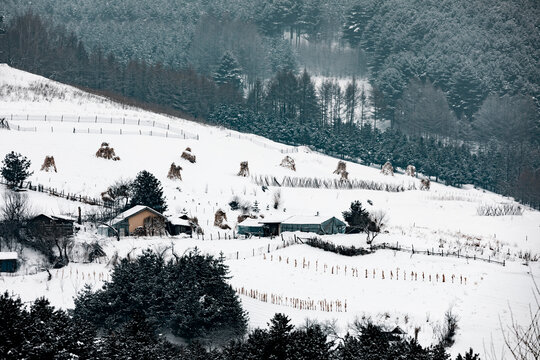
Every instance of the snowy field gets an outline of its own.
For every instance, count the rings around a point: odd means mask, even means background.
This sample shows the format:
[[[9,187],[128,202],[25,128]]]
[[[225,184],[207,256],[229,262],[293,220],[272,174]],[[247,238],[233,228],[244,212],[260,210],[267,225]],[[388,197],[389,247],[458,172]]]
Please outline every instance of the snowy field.
[[[73,296],[87,283],[97,287],[106,281],[115,257],[136,256],[146,247],[169,254],[180,254],[195,247],[215,255],[224,254],[231,271],[231,285],[238,290],[252,326],[264,326],[275,312],[285,312],[299,325],[307,318],[334,322],[342,334],[356,318],[368,316],[390,327],[397,324],[412,336],[416,327],[420,328],[419,339],[423,345],[431,344],[448,309],[458,316],[460,329],[452,353],[463,352],[471,345],[477,353],[493,346],[499,351],[503,347],[501,330],[510,320],[510,309],[518,321],[526,322],[530,306],[535,306],[532,276],[538,280],[540,269],[538,261],[526,263],[523,256],[540,257],[540,212],[525,208],[522,216],[479,217],[476,209],[481,205],[513,202],[507,198],[467,186],[460,189],[432,183],[430,191],[413,190],[400,192],[279,187],[282,201],[277,211],[272,207],[276,186],[264,190],[249,177],[237,177],[241,161],[248,161],[251,176],[270,175],[280,180],[285,176],[334,179],[337,159],[311,152],[308,148],[282,145],[257,136],[238,133],[127,107],[46,79],[0,65],[0,118],[5,117],[13,130],[18,126],[34,131],[0,130],[0,157],[13,150],[27,156],[32,162],[30,182],[78,195],[97,197],[118,179],[134,178],[139,171],[148,170],[162,181],[170,215],[185,213],[197,217],[205,232],[204,240],[178,237],[113,240],[99,237],[89,223],[77,235],[72,261],[67,268],[52,272],[53,278],[49,282],[36,254],[26,251],[22,258],[26,263],[16,275],[1,274],[0,288],[20,295],[26,301],[45,295],[55,305],[68,308],[73,306]],[[383,250],[368,256],[345,257],[299,244],[281,248],[282,239],[222,239],[232,236],[239,213],[228,206],[234,195],[251,204],[257,201],[260,212],[267,217],[319,214],[340,217],[353,200],[360,200],[369,211],[384,210],[388,218],[386,232],[376,237],[375,244],[386,243],[419,249],[434,249],[505,261],[506,266],[461,258],[430,256]],[[348,178],[419,187],[419,179],[399,175],[383,176],[378,169],[347,162]],[[34,211],[58,215],[75,215],[80,203],[27,191]],[[101,241],[108,256],[97,263],[83,264],[78,257],[81,243]],[[364,234],[323,237],[340,245],[366,246]],[[102,142],[108,142],[122,160],[113,161],[96,158],[95,154]],[[225,210],[231,230],[222,230],[213,226],[214,214],[218,209]],[[54,156],[59,173],[39,171],[46,155]],[[166,179],[172,161],[182,167],[182,181]],[[296,161],[297,172],[278,166],[286,154]],[[194,137],[164,137],[168,125]],[[198,159],[193,165],[179,157],[187,146]],[[74,123],[79,118],[98,118],[99,122]],[[83,215],[94,210],[92,206],[82,205]],[[129,120],[105,124],[107,118]],[[73,127],[88,129],[87,133],[73,132]],[[284,234],[285,241],[294,234]],[[63,117],[74,121],[58,121]]]

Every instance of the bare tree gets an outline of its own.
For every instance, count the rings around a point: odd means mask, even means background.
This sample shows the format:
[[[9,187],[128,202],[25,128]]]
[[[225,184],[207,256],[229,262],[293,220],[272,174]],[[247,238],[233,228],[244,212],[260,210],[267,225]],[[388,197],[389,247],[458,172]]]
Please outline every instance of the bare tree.
[[[16,244],[21,242],[23,234],[22,233],[26,220],[30,217],[31,209],[29,204],[27,195],[19,192],[10,191],[8,190],[3,197],[3,204],[0,208],[0,238],[9,250],[13,249]],[[2,243],[0,243],[1,248]]]
[[[531,276],[533,283],[533,289],[536,305],[534,309],[530,307],[529,310],[529,315],[530,319],[525,323],[521,324],[515,319],[511,307],[510,310],[511,321],[509,326],[504,327],[501,320],[500,320],[505,345],[514,359],[519,360],[540,359],[540,290],[531,272]]]
[[[372,244],[374,240],[380,233],[382,229],[385,225],[387,221],[387,213],[383,210],[378,210],[370,213],[369,217],[370,221],[369,221],[364,230],[367,236],[366,241],[368,245]]]

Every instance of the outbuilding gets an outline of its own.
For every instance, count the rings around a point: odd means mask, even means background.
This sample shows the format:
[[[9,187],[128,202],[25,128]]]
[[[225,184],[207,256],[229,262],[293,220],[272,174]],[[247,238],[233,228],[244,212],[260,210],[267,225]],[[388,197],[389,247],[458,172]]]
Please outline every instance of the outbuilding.
[[[3,272],[15,272],[17,269],[18,260],[18,256],[17,252],[0,252],[0,271]]]
[[[192,228],[190,222],[187,217],[188,216],[182,216],[180,217],[172,217],[168,218],[168,220],[167,224],[168,230],[171,235],[188,234],[192,234]]]
[[[264,236],[265,234],[264,230],[264,226],[261,222],[260,224],[261,219],[256,219],[248,218],[238,224],[238,228],[237,230],[239,235],[243,235],[250,236],[248,235],[259,236]]]
[[[312,216],[295,215],[288,218],[281,223],[281,232],[287,232],[285,231],[293,232],[298,231],[315,233],[320,235],[345,233],[346,225],[344,222],[334,217]]]
[[[44,214],[40,214],[30,219],[28,223],[31,229],[38,232],[42,234],[50,234],[56,236],[61,236],[68,237],[74,235],[74,224],[75,220],[68,217],[51,215]]]

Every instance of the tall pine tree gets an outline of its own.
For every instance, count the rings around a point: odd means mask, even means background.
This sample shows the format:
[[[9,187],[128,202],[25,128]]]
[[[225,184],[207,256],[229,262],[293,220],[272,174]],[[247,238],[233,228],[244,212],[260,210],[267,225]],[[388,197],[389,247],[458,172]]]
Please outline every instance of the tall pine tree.
[[[139,173],[133,183],[131,188],[132,194],[131,206],[142,205],[148,206],[162,213],[167,210],[167,207],[163,193],[163,189],[160,181],[152,174],[145,170]]]
[[[214,81],[219,85],[223,85],[227,84],[231,86],[237,90],[241,90],[242,84],[242,72],[238,63],[235,57],[228,51],[226,51],[221,59],[220,65],[214,74]]]

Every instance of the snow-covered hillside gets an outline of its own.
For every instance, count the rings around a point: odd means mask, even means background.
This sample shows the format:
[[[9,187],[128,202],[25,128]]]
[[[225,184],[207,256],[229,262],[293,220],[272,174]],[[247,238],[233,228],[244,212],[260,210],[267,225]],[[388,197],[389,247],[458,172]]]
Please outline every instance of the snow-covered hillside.
[[[181,253],[194,246],[214,254],[225,253],[231,270],[231,284],[241,292],[253,290],[289,299],[339,301],[341,312],[292,308],[286,300],[267,302],[240,295],[252,326],[263,326],[276,311],[287,313],[298,324],[306,319],[335,320],[343,333],[356,317],[371,316],[389,325],[398,324],[411,335],[420,326],[419,340],[425,345],[434,341],[434,331],[449,308],[458,315],[460,328],[453,352],[464,352],[470,345],[478,352],[493,344],[499,352],[503,345],[501,329],[510,320],[510,308],[518,321],[525,321],[534,302],[531,276],[540,277],[540,267],[537,261],[524,265],[524,253],[538,259],[540,252],[540,213],[526,208],[522,216],[477,216],[478,205],[513,202],[508,198],[466,186],[460,189],[433,183],[430,191],[411,190],[399,192],[278,187],[261,188],[251,177],[271,175],[279,181],[285,176],[333,179],[338,159],[311,152],[308,148],[282,145],[260,137],[208,126],[124,106],[47,79],[0,65],[0,118],[6,117],[12,130],[0,130],[0,157],[13,150],[31,159],[34,173],[29,180],[68,193],[97,197],[118,179],[134,178],[141,169],[151,171],[163,184],[170,216],[184,212],[197,217],[205,232],[204,240],[181,238],[124,239],[120,242],[100,237],[93,231],[79,231],[77,242],[101,240],[109,257],[138,253],[147,247]],[[386,232],[376,238],[375,243],[385,242],[418,249],[460,250],[461,254],[505,261],[506,266],[470,259],[430,256],[382,250],[373,255],[346,257],[298,244],[275,250],[283,244],[281,239],[222,240],[225,235],[232,236],[233,230],[223,230],[213,226],[215,211],[221,208],[227,213],[228,224],[234,229],[239,212],[227,206],[234,195],[253,204],[256,200],[261,213],[267,217],[319,214],[340,217],[353,200],[360,200],[369,211],[384,210],[388,217]],[[24,276],[1,276],[0,290],[8,289],[28,300],[40,296],[50,297],[54,306],[73,307],[72,297],[86,282],[98,286],[107,278],[110,267],[105,262],[86,264],[73,262],[47,282],[47,273]],[[348,179],[373,181],[419,188],[419,179],[401,175],[383,176],[378,169],[347,162]],[[79,203],[28,191],[34,211],[74,215]],[[359,246],[365,245],[365,234],[324,237],[336,243]],[[95,154],[103,141],[109,143],[121,160],[113,161],[96,158]],[[46,155],[54,156],[58,172],[41,172],[40,167]],[[167,179],[166,175],[172,162],[182,166],[182,181]],[[297,172],[278,166],[286,154],[295,160]],[[249,161],[250,177],[237,177],[241,161]],[[193,164],[179,157],[187,146],[198,159]],[[275,192],[280,190],[282,202],[276,211],[272,206]],[[82,213],[92,211],[87,205]],[[284,234],[285,241],[294,235]]]

